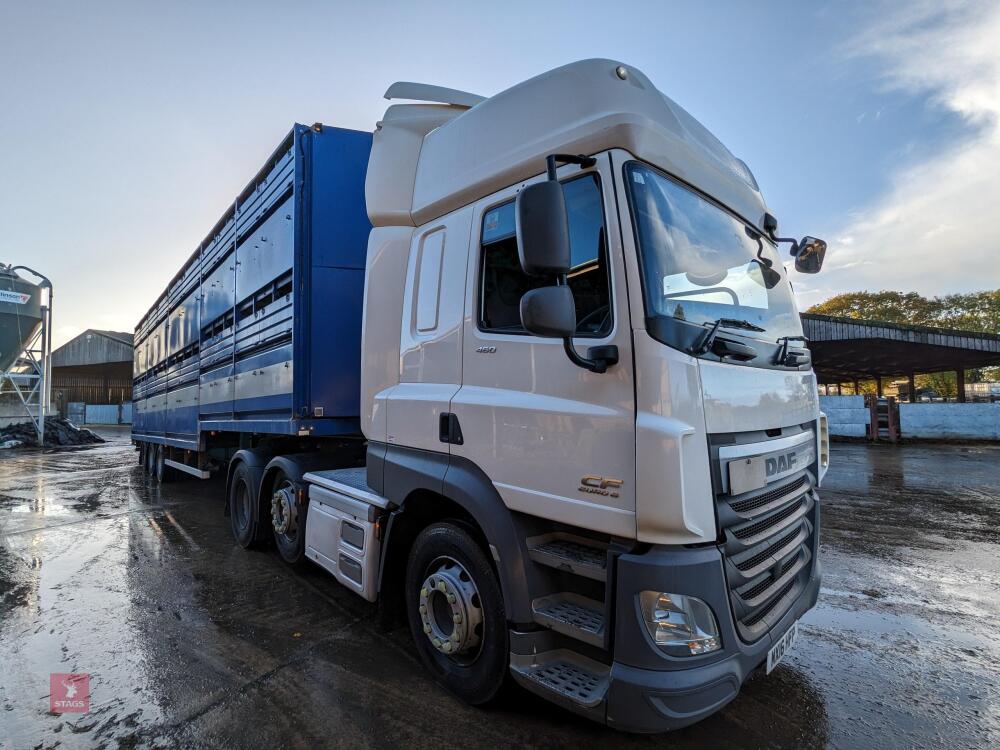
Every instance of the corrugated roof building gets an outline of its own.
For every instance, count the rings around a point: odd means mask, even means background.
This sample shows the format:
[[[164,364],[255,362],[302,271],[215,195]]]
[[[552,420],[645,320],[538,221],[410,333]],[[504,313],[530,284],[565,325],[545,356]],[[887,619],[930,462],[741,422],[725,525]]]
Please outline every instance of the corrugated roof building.
[[[119,404],[132,401],[133,333],[88,329],[52,352],[52,395],[53,403],[63,415],[67,415],[67,404],[77,402],[92,404]]]

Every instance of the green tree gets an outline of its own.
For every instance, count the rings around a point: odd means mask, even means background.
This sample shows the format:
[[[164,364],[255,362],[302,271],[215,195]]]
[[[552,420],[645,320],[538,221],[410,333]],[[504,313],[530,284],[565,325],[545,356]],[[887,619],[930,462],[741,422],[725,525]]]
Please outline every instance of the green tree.
[[[810,308],[807,312],[836,316],[903,324],[930,325],[935,316],[933,305],[930,301],[915,292],[905,293],[890,291],[871,292],[862,291],[841,294]]]
[[[1000,290],[964,294],[947,295],[941,299],[944,326],[966,330],[995,333],[1000,331]]]
[[[905,293],[887,290],[876,292],[863,291],[841,294],[810,308],[807,312],[908,325],[921,325],[1000,334],[1000,289],[996,290],[927,298],[915,292]]]
[[[918,393],[923,389],[930,389],[936,392],[939,397],[950,399],[956,398],[957,394],[957,378],[955,372],[940,372],[936,373],[915,376],[915,382]]]

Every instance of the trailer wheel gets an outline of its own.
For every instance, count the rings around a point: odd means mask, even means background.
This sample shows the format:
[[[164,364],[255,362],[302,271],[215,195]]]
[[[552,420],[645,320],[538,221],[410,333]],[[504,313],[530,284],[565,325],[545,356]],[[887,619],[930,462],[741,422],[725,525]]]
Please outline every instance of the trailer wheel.
[[[173,468],[165,464],[166,452],[166,447],[163,445],[157,445],[155,450],[154,467],[155,478],[161,483],[169,482],[174,480],[175,476]]]
[[[437,523],[426,528],[419,534],[412,547],[406,570],[406,608],[412,636],[425,666],[440,684],[467,703],[477,705],[489,702],[498,694],[507,676],[509,654],[508,633],[501,589],[495,573],[482,549],[466,530],[452,523]]]
[[[282,471],[278,470],[274,478],[271,500],[271,518],[275,544],[280,555],[285,562],[294,565],[300,563],[304,558],[305,522],[305,509],[298,504],[298,485]]]
[[[253,500],[253,493],[248,469],[244,463],[240,462],[236,467],[230,482],[228,502],[231,527],[234,538],[243,548],[250,548],[254,543],[254,529],[252,508]]]
[[[145,464],[144,466],[147,476],[153,477],[155,473],[155,465],[156,445],[151,443],[147,443],[145,454]]]

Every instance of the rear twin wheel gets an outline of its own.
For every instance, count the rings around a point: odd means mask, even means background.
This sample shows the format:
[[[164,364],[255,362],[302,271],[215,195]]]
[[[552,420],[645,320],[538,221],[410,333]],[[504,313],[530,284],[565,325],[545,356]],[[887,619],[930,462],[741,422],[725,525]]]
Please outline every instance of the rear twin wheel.
[[[255,542],[255,530],[253,519],[252,505],[254,494],[251,484],[252,479],[251,474],[246,465],[241,462],[236,466],[229,484],[228,508],[232,534],[239,545],[245,548],[251,548]]]
[[[272,532],[275,544],[281,558],[292,565],[304,560],[305,510],[299,504],[299,486],[281,470],[275,475],[270,496],[260,498],[255,521],[254,510],[257,494],[253,485],[253,474],[242,461],[236,467],[229,484],[228,508],[232,533],[236,541],[245,549],[255,546],[264,539],[269,527]]]
[[[271,499],[271,522],[276,547],[281,558],[291,564],[299,564],[304,558],[304,546],[306,515],[306,508],[299,503],[299,486],[283,472],[279,471],[275,477]]]

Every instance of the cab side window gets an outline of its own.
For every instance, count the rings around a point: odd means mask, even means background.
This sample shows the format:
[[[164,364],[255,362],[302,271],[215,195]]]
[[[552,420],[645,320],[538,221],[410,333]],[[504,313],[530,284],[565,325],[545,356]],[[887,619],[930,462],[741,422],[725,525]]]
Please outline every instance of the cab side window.
[[[609,276],[607,266],[606,233],[600,187],[597,176],[592,173],[563,183],[569,222],[572,267],[567,279],[576,303],[577,337],[603,337],[610,332],[612,325]],[[482,330],[501,333],[527,334],[520,322],[519,306],[522,295],[531,289],[554,284],[554,279],[526,275],[520,267],[515,229],[515,203],[511,201],[486,211],[482,227],[479,325]]]

